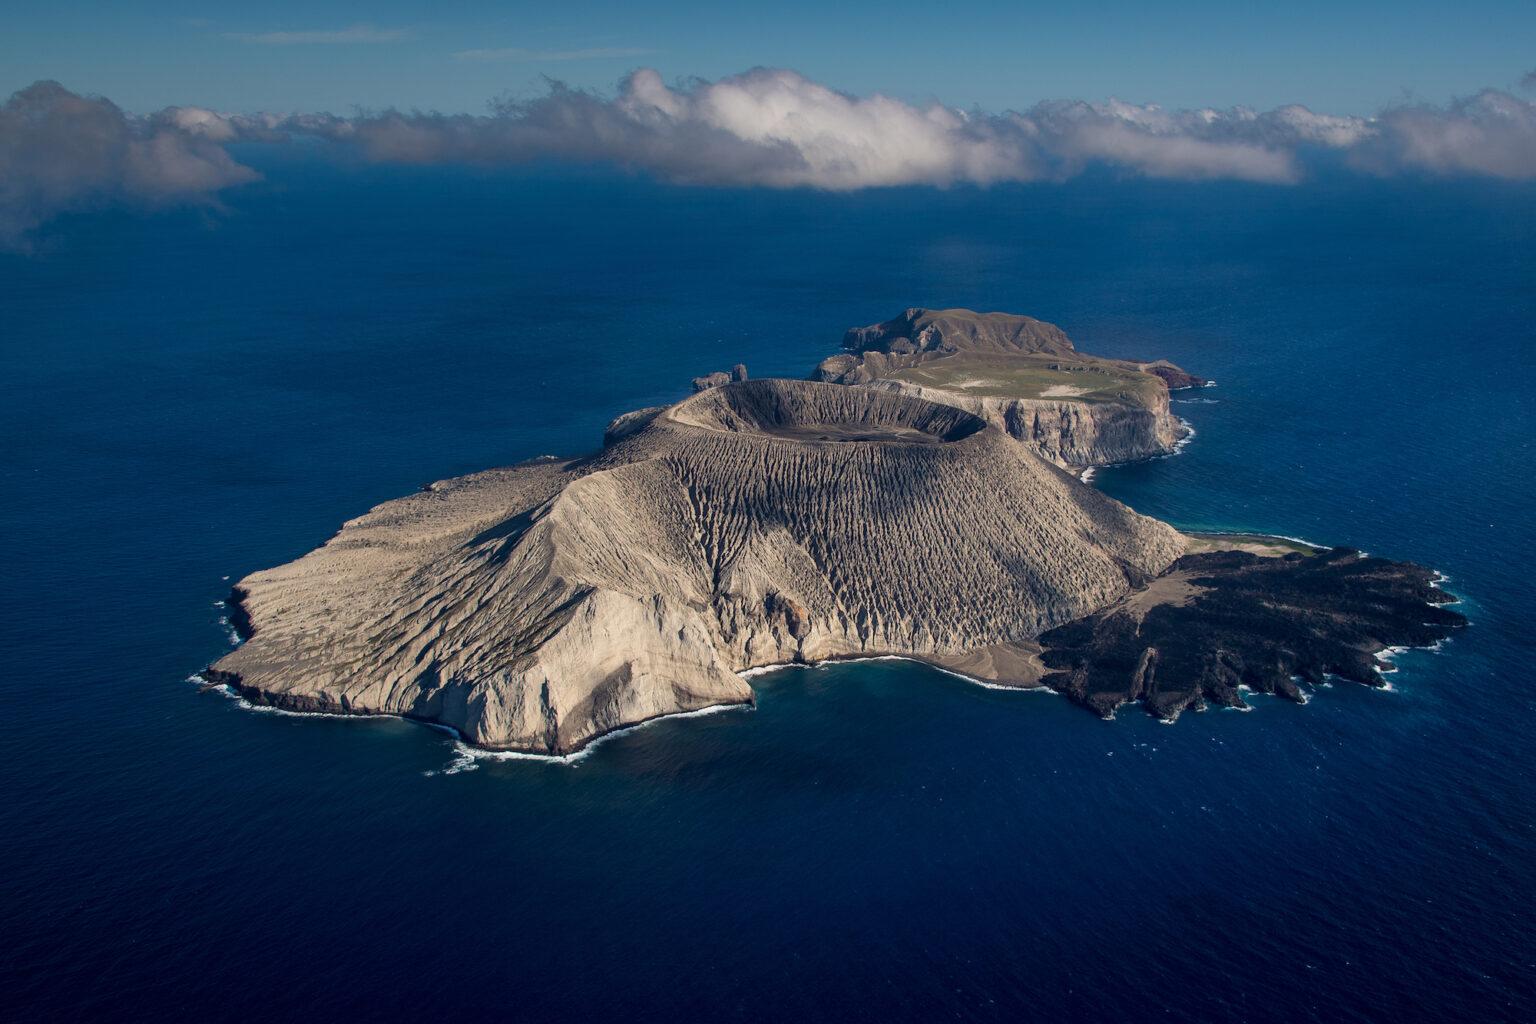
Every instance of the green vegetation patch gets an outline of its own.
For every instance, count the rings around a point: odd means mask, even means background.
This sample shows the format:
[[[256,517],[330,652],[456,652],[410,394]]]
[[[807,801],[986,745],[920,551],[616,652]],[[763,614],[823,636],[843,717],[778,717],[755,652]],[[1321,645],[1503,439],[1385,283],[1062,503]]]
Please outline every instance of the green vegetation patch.
[[[1090,357],[1067,358],[1043,354],[969,353],[962,352],[891,372],[887,376],[904,382],[982,397],[1031,398],[1085,402],[1115,402],[1148,406],[1154,404],[1163,388],[1161,380],[1129,363]]]

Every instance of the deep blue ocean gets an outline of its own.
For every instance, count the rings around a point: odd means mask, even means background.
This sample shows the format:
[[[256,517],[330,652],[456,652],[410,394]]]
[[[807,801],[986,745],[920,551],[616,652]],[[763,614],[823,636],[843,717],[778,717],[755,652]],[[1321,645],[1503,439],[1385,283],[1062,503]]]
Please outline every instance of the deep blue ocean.
[[[671,188],[607,175],[339,169],[297,152],[264,159],[265,182],[229,195],[225,211],[81,215],[49,228],[35,254],[0,254],[0,710],[0,960],[9,1018],[286,1021],[298,1018],[587,1021],[1528,1021],[1536,1017],[1536,450],[1536,188],[1495,184],[1321,179],[1293,188],[1086,179],[1067,185],[830,194]],[[462,760],[445,734],[407,723],[258,714],[187,680],[228,647],[218,605],[233,578],[304,554],[351,516],[433,480],[539,455],[591,450],[613,414],[682,396],[691,376],[744,360],[754,375],[804,375],[852,326],[888,318],[910,304],[1017,311],[1057,322],[1094,354],[1170,358],[1219,385],[1174,396],[1199,434],[1182,456],[1101,472],[1097,487],[1183,527],[1278,532],[1418,561],[1445,571],[1474,623],[1439,653],[1406,653],[1387,693],[1339,683],[1303,707],[1260,696],[1250,714],[1210,710],[1165,726],[1130,708],[1108,724],[1054,696],[989,691],[905,662],[851,664],[759,676],[757,709],[666,721],[613,738],[573,764]]]

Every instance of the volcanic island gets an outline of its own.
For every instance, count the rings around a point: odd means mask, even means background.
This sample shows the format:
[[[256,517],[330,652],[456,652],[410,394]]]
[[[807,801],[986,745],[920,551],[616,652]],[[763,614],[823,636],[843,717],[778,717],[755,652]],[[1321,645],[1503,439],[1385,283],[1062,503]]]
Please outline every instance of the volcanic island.
[[[842,352],[823,361],[807,380],[749,378],[744,367],[696,378],[691,397],[614,419],[598,452],[575,458],[547,458],[435,483],[350,521],[325,545],[293,562],[240,579],[227,602],[242,643],[202,674],[254,703],[302,712],[398,716],[450,728],[477,748],[568,755],[608,732],[667,715],[754,701],[749,669],[851,658],[903,656],[995,686],[1051,689],[1105,717],[1134,701],[1164,720],[1210,705],[1244,707],[1244,690],[1306,700],[1305,689],[1333,677],[1380,687],[1391,650],[1434,645],[1466,622],[1433,571],[1414,564],[1269,539],[1192,536],[1120,504],[1078,478],[1087,468],[1172,453],[1189,432],[1169,410],[1169,390],[1207,383],[1169,363],[1104,359],[1081,353],[1058,327],[1021,315],[913,308],[890,320],[847,332]]]

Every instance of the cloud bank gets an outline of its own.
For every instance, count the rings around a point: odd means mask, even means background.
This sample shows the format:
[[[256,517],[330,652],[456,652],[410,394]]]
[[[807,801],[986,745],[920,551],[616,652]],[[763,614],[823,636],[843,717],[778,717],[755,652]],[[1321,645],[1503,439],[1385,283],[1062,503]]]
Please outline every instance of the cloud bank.
[[[1486,90],[1473,97],[1458,100],[1443,108],[1424,106],[1390,109],[1378,117],[1380,130],[1364,141],[1353,156],[1356,167],[1387,175],[1401,168],[1411,168],[1439,175],[1477,175],[1515,180],[1536,178],[1536,105],[1500,91]]]
[[[1064,179],[1100,162],[1152,177],[1290,182],[1300,177],[1294,154],[1262,131],[1273,115],[1255,115],[1256,121],[1208,112],[1178,113],[1121,104],[1053,103],[995,116],[933,104],[918,106],[881,95],[851,97],[789,71],[761,69],[723,79],[673,89],[652,69],[632,73],[612,98],[552,83],[548,93],[531,101],[502,103],[485,116],[388,112],[345,118],[313,116],[267,126],[277,130],[316,135],[359,149],[371,159],[388,162],[505,164],[544,159],[619,165],[682,184],[847,190],[881,186],[977,184]]]
[[[633,72],[613,98],[552,83],[548,93],[530,101],[500,103],[488,116],[387,112],[344,118],[322,115],[263,122],[263,129],[321,136],[384,162],[512,164],[544,159],[614,164],[685,184],[848,190],[879,186],[977,184],[1065,180],[1097,165],[1140,176],[1181,180],[1227,180],[1287,184],[1303,180],[1310,158],[1331,152],[1355,170],[1373,174],[1479,175],[1512,179],[1536,179],[1536,104],[1493,89],[1443,106],[1397,107],[1368,118],[1317,113],[1297,104],[1261,113],[1247,108],[1179,110],[1120,102],[1053,101],[999,114],[909,103],[882,95],[849,96],[786,70],[759,69],[719,80],[671,87],[652,69]]]
[[[1096,167],[1132,176],[1189,181],[1230,180],[1280,185],[1299,183],[1323,156],[1333,165],[1372,175],[1478,176],[1516,180],[1536,180],[1536,104],[1493,89],[1441,106],[1399,106],[1368,118],[1323,114],[1293,104],[1263,113],[1246,108],[1178,110],[1119,102],[1051,101],[1024,110],[993,113],[906,102],[879,94],[851,97],[787,70],[759,69],[718,80],[669,85],[652,69],[628,75],[613,97],[552,83],[544,96],[496,104],[485,116],[389,111],[344,117],[327,114],[226,116],[199,107],[174,107],[141,118],[126,115],[106,99],[76,96],[55,83],[37,83],[0,106],[0,237],[15,238],[61,211],[114,202],[148,204],[211,202],[220,191],[258,177],[223,148],[231,142],[272,143],[307,136],[385,163],[511,165],[540,161],[613,165],[677,184],[845,191],[872,187],[1062,181]]]
[[[258,179],[255,171],[236,162],[221,144],[234,139],[238,130],[215,114],[167,111],[145,118],[131,118],[106,99],[80,97],[54,82],[39,82],[13,95],[0,108],[0,244],[17,245],[28,231],[61,212],[123,203],[150,207],[190,203],[211,203],[219,190]]]

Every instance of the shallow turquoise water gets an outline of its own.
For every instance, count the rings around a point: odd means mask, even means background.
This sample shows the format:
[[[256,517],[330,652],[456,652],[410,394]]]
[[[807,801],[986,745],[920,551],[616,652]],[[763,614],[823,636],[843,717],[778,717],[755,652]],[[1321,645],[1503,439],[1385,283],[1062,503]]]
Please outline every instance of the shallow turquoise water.
[[[1518,1020],[1536,1008],[1531,654],[1536,350],[1536,191],[1508,188],[1319,182],[1296,190],[1094,182],[1062,187],[832,196],[675,190],[616,180],[363,172],[342,176],[281,164],[219,218],[77,219],[38,257],[0,256],[0,411],[8,568],[0,578],[5,986],[27,1015],[275,1020],[320,1013],[390,1018],[887,1019]],[[1220,383],[1176,396],[1199,435],[1183,456],[1104,471],[1095,482],[1117,498],[1186,527],[1273,531],[1417,560],[1447,571],[1475,623],[1441,654],[1407,653],[1389,694],[1335,685],[1304,707],[1258,697],[1250,714],[1211,711],[1165,726],[1129,709],[1108,725],[1050,695],[995,692],[900,661],[850,664],[758,676],[759,707],[655,724],[610,740],[573,765],[485,761],[466,771],[447,736],[415,725],[255,714],[185,681],[227,644],[216,605],[232,577],[302,554],[348,517],[432,479],[596,443],[610,415],[680,395],[691,375],[744,360],[755,374],[803,374],[853,326],[916,303],[1025,311],[1059,322],[1089,351],[1170,358]]]

